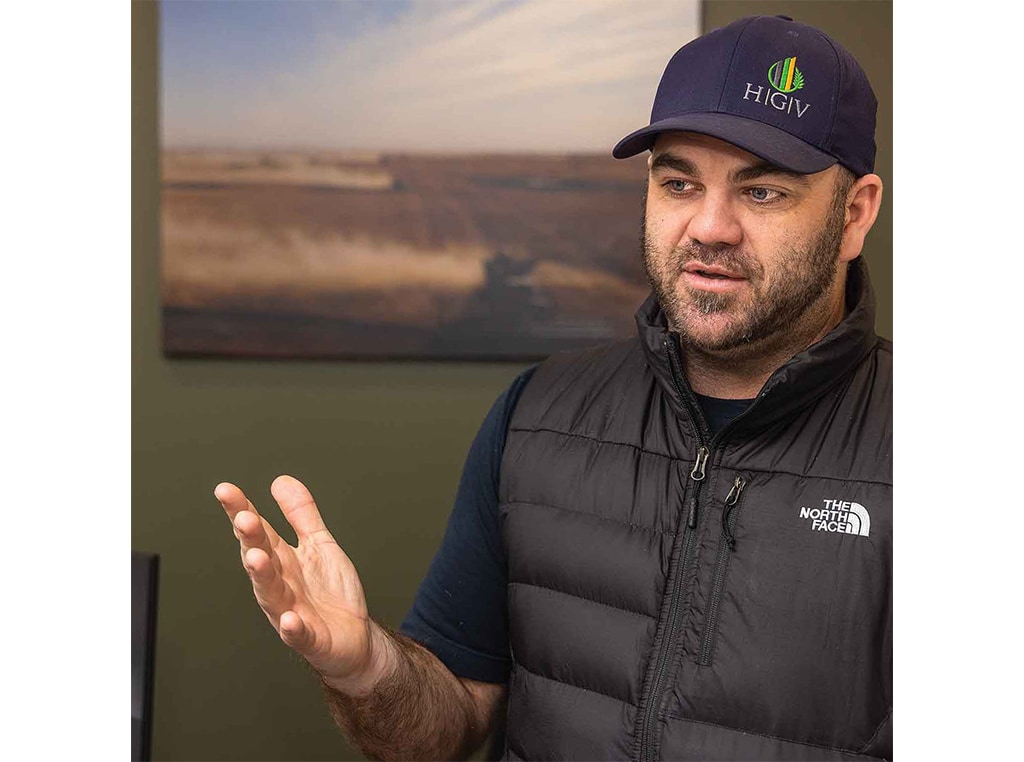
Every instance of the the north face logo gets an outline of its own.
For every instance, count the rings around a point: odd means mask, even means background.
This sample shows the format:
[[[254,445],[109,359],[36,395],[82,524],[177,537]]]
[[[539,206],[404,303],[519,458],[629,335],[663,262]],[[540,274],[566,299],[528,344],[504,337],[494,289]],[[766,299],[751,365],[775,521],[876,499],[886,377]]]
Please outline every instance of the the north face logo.
[[[870,528],[870,516],[868,510],[858,503],[831,499],[824,499],[822,508],[800,507],[800,518],[811,520],[811,528],[818,531],[849,533],[864,536],[869,536]]]

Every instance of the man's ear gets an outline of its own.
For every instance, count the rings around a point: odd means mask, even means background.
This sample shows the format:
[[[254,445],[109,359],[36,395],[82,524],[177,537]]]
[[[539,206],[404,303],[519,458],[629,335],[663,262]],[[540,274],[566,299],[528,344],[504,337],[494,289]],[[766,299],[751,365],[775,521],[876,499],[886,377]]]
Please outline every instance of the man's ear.
[[[839,262],[849,262],[859,256],[863,247],[864,239],[876,220],[883,195],[883,182],[877,174],[867,174],[857,179],[851,187],[847,195],[844,228],[839,257]]]

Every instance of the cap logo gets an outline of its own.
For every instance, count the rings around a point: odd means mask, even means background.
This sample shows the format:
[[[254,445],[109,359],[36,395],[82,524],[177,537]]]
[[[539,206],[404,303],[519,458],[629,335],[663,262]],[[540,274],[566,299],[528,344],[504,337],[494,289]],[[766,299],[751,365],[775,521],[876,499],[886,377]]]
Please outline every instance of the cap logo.
[[[769,67],[767,74],[769,83],[777,90],[784,93],[789,93],[802,88],[804,84],[802,72],[796,66],[796,56],[776,62]]]

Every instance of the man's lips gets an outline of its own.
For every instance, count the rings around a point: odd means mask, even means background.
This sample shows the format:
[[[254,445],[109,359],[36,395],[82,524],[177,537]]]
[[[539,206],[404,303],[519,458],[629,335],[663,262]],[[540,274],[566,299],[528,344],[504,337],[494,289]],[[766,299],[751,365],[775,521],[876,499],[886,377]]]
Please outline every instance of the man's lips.
[[[708,265],[697,262],[689,262],[683,267],[684,272],[697,275],[703,277],[716,278],[720,279],[725,278],[740,280],[745,280],[743,275],[731,271],[718,265]]]
[[[734,291],[741,288],[747,281],[744,276],[718,265],[708,265],[697,262],[689,262],[683,268],[681,279],[689,288],[708,292],[725,293]]]

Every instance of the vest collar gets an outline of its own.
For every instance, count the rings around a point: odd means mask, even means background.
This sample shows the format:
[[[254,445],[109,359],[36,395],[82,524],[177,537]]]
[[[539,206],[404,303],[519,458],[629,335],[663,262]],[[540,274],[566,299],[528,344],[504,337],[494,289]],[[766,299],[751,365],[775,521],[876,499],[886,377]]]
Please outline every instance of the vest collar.
[[[821,340],[793,357],[771,375],[764,385],[750,409],[726,428],[730,432],[758,430],[793,415],[822,396],[843,379],[865,358],[877,341],[874,330],[875,300],[864,258],[859,256],[849,265],[846,292],[847,316]],[[668,328],[666,318],[653,292],[635,314],[639,338],[651,370],[679,416],[685,421],[703,421],[698,405],[684,373],[676,373],[683,395],[681,399],[672,372],[669,343],[678,339]],[[707,439],[705,426],[700,438]]]

